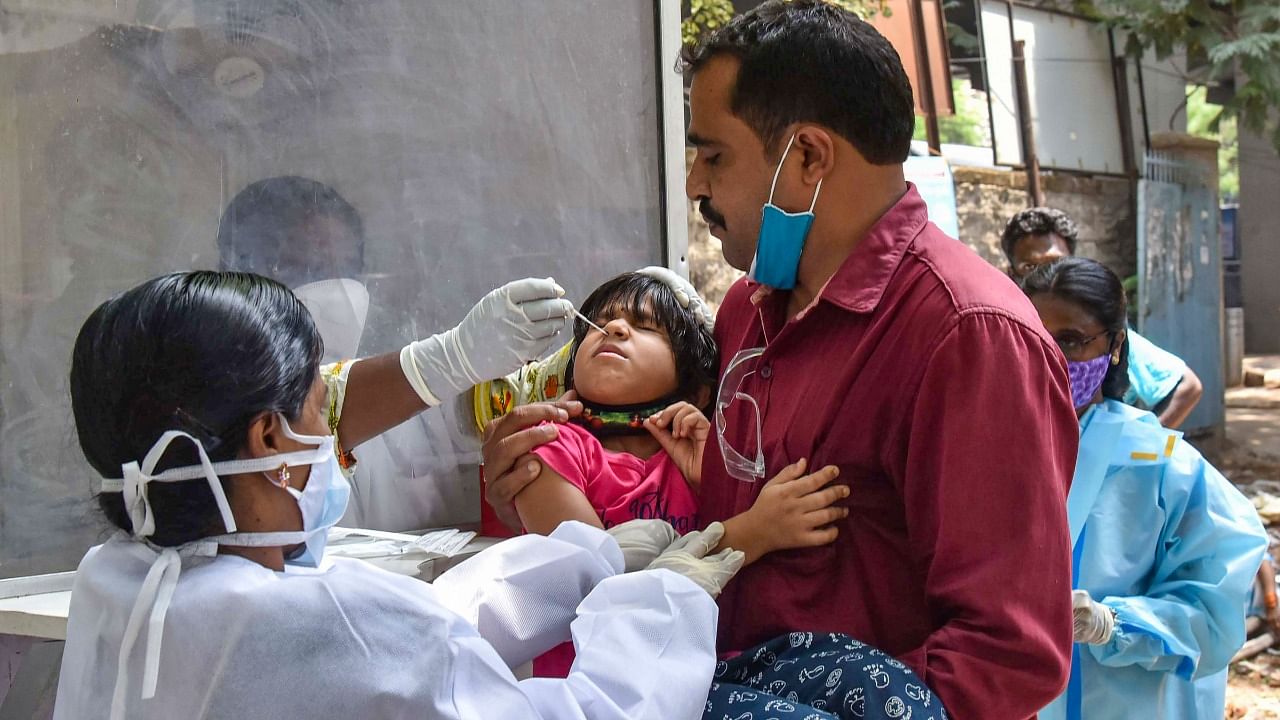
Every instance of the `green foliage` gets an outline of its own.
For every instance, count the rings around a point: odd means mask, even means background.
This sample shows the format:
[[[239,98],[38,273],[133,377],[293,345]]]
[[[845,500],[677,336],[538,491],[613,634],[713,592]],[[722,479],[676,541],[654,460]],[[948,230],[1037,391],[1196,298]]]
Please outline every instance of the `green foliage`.
[[[731,0],[689,0],[688,11],[681,23],[682,41],[685,45],[693,45],[705,34],[712,32],[728,23],[735,13],[734,7]]]
[[[1189,133],[1217,141],[1221,144],[1218,155],[1220,196],[1224,202],[1233,202],[1239,193],[1239,185],[1237,125],[1234,117],[1226,117],[1222,106],[1211,104],[1206,101],[1206,88],[1197,86],[1189,89],[1187,105],[1187,124]]]
[[[948,21],[946,25],[946,38],[951,47],[962,51],[967,55],[978,56],[981,52],[980,43],[977,35],[968,31],[961,25]],[[967,5],[966,0],[943,0],[943,12]]]
[[[693,45],[703,36],[725,25],[736,13],[732,0],[688,0],[681,25],[682,41],[685,45]],[[891,15],[887,0],[825,0],[853,12],[864,19],[868,19],[877,14]]]
[[[1236,94],[1222,110],[1226,118],[1237,118],[1246,128],[1270,138],[1276,149],[1280,150],[1280,61],[1280,4],[1274,0],[1073,0],[1076,10],[1129,33],[1126,50],[1137,58],[1147,49],[1153,49],[1161,60],[1179,49],[1184,49],[1190,59],[1203,58],[1210,64],[1212,78],[1236,77]]]
[[[956,107],[955,115],[938,117],[940,141],[944,143],[991,147],[988,123],[988,111],[980,94],[973,90],[967,77],[963,79],[955,76],[952,81],[952,89]],[[916,116],[914,140],[925,140],[927,135],[923,116]]]
[[[888,17],[892,14],[888,4],[888,0],[826,0],[830,3],[844,8],[867,20],[878,14]]]

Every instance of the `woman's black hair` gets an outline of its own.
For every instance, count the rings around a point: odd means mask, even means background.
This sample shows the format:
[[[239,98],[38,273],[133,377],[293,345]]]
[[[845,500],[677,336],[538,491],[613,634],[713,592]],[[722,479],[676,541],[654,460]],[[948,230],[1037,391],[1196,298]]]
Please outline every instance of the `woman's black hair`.
[[[673,354],[677,377],[676,394],[697,405],[699,393],[705,388],[714,388],[719,370],[719,352],[712,334],[691,311],[681,306],[671,288],[662,281],[640,273],[628,272],[607,281],[591,293],[579,309],[582,314],[594,320],[612,313],[620,313],[635,320],[651,318],[667,332]],[[593,330],[579,318],[575,323],[570,359],[566,371],[566,386],[573,388],[574,357],[587,334]]]
[[[1027,297],[1049,294],[1077,305],[1091,315],[1106,331],[1110,339],[1108,352],[1115,351],[1115,342],[1121,332],[1127,330],[1126,297],[1121,279],[1106,266],[1094,260],[1081,257],[1066,257],[1040,267],[1022,279],[1020,284]],[[1109,367],[1102,386],[1102,396],[1121,401],[1129,386],[1128,371],[1129,340],[1127,334],[1120,349],[1120,362]]]
[[[213,462],[236,458],[246,444],[248,427],[261,414],[274,411],[296,419],[316,378],[323,343],[307,310],[288,288],[268,278],[248,273],[197,271],[168,274],[148,281],[101,304],[83,324],[74,347],[70,377],[71,399],[80,445],[89,463],[105,478],[121,478],[123,464],[141,460],[164,432],[178,429],[200,440]],[[149,539],[160,546],[175,546],[222,531],[222,519],[206,479],[149,484],[147,491],[157,527]],[[168,447],[154,471],[199,463],[195,445],[178,438]],[[100,493],[98,503],[111,523],[129,532],[133,531],[120,491]]]

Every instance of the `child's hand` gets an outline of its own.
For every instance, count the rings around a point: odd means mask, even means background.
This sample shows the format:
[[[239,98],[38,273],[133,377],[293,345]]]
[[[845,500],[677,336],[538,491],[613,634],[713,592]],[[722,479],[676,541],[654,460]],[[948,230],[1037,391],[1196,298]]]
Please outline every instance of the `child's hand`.
[[[845,485],[829,485],[838,477],[839,469],[835,466],[827,466],[811,474],[804,475],[807,463],[804,458],[785,468],[765,485],[752,507],[743,514],[746,523],[744,527],[755,539],[755,546],[761,554],[777,550],[819,546],[831,543],[836,539],[839,530],[831,524],[848,516],[848,508],[833,506],[836,502],[849,496],[851,490]]]
[[[687,402],[679,402],[644,420],[644,426],[659,442],[664,450],[674,461],[684,477],[696,491],[699,487],[703,453],[710,430],[710,423],[698,408]]]

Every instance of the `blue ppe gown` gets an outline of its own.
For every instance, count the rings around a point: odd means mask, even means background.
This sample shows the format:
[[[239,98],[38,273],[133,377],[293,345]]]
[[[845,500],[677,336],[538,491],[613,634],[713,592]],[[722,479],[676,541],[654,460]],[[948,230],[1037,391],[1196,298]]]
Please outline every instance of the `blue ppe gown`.
[[[1266,536],[1253,506],[1177,432],[1162,428],[1153,414],[1107,399],[1085,413],[1076,471],[1068,500],[1069,525],[1074,546],[1073,586],[1116,612],[1115,634],[1106,645],[1076,644],[1068,689],[1039,714],[1044,720],[1178,719],[1221,718],[1225,699],[1225,666],[1245,640],[1245,609],[1253,579],[1266,548]]]
[[[1148,409],[1154,408],[1175,390],[1187,369],[1187,363],[1179,357],[1157,346],[1129,327],[1128,376],[1130,383],[1124,397],[1124,402],[1135,406],[1139,404]]]

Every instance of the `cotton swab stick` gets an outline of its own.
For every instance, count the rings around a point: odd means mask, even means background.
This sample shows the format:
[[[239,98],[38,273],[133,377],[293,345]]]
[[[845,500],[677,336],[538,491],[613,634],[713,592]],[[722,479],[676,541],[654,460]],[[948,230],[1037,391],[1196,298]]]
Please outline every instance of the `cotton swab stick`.
[[[593,322],[583,314],[575,307],[573,310],[575,314],[579,318],[589,326],[607,336],[609,335],[609,333]]]

